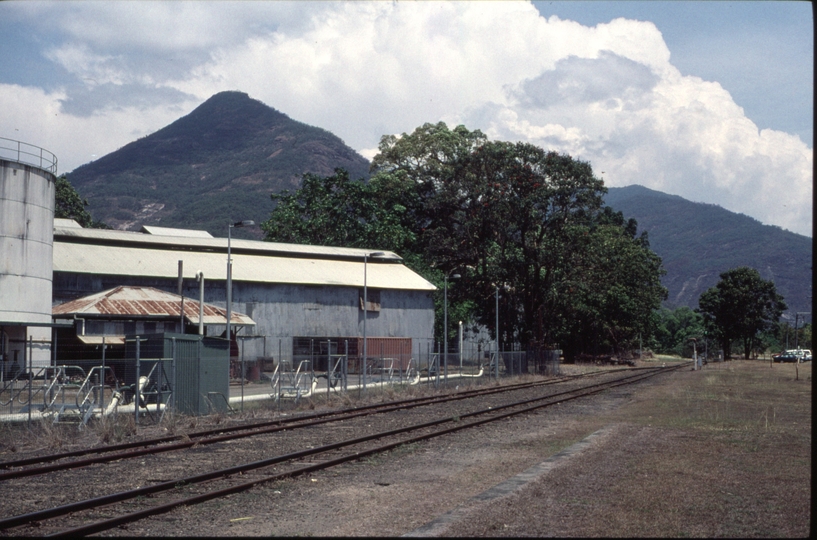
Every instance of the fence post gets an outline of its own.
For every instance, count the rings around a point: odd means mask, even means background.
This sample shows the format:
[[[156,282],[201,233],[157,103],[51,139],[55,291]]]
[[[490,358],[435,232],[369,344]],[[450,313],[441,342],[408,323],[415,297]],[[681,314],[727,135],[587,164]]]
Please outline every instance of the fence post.
[[[439,357],[440,351],[440,347],[439,342],[435,342],[437,349],[437,354],[435,366],[435,371],[436,375],[435,380],[435,388],[439,388],[440,378],[440,355]]]
[[[176,382],[176,357],[177,353],[176,344],[176,337],[171,338],[172,346],[172,353],[171,376],[171,396],[168,402],[167,406],[171,407],[171,416],[172,418],[175,411],[176,405],[175,406],[177,389]]]
[[[244,393],[245,369],[245,363],[244,354],[243,341],[242,340],[241,359],[241,411],[243,414],[244,408]],[[230,344],[230,351],[231,349],[231,342]]]
[[[102,373],[101,394],[102,396],[100,400],[100,415],[102,415],[104,411],[105,387],[106,373],[105,368],[106,344],[105,335],[102,338]]]
[[[332,363],[331,346],[331,339],[326,343],[328,344],[327,359],[327,401],[330,397],[331,383],[330,379],[332,372],[332,368],[331,361]]]
[[[136,337],[136,382],[134,395],[135,413],[135,419],[136,425],[138,428],[139,420],[139,411],[140,389],[140,340],[138,334]]]
[[[33,367],[32,354],[33,340],[33,336],[29,335],[29,341],[28,356],[27,361],[23,364],[28,366],[28,426],[30,429],[31,420],[32,400],[33,372],[32,374]],[[25,349],[24,354],[25,356]]]

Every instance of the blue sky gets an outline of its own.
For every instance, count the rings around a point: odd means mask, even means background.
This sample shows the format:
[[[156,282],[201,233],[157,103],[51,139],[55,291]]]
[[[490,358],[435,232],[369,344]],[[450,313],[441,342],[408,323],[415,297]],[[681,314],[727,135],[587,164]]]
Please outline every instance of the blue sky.
[[[57,154],[64,173],[161,128],[189,112],[220,90],[240,90],[297,120],[332,131],[369,159],[375,154],[381,135],[410,132],[424,123],[442,121],[484,131],[492,139],[525,141],[588,161],[609,187],[638,184],[695,201],[716,204],[801,234],[812,236],[813,178],[813,19],[811,3],[774,1],[725,2],[713,1],[398,2],[40,1],[0,1],[0,136],[42,146]]]

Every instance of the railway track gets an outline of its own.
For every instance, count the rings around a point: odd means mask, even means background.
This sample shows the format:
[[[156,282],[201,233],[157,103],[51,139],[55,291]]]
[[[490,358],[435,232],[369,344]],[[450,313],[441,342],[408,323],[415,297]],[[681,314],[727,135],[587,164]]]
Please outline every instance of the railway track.
[[[429,405],[438,404],[553,385],[565,382],[624,371],[648,370],[653,368],[625,368],[567,377],[560,377],[544,381],[528,382],[499,387],[472,389],[452,394],[405,399],[370,405],[290,417],[218,428],[181,435],[177,435],[32,457],[0,463],[0,481],[37,475],[100,463],[130,459],[146,455],[179,450],[287,430],[291,430],[364,416]]]
[[[455,413],[420,422],[410,415],[399,427],[319,444],[307,436],[297,442],[302,448],[253,461],[186,476],[179,476],[147,485],[0,519],[0,530],[7,534],[27,534],[35,530],[37,535],[80,536],[106,531],[122,525],[171,511],[182,506],[197,504],[250,489],[260,484],[278,481],[345,463],[414,443],[518,415],[603,392],[615,387],[634,383],[681,366],[628,370],[612,379],[586,384],[510,402],[497,402],[500,396],[537,393],[544,387],[576,380],[572,378],[468,391],[451,395],[405,400],[290,419],[286,423],[280,420],[192,434],[199,442],[158,440],[142,441],[142,448],[112,450],[93,457],[97,463],[130,459],[137,456],[134,452],[166,452],[163,446],[181,449],[181,445],[210,444],[287,430],[301,430],[316,435],[315,426],[333,423],[340,425],[375,414],[402,411],[460,401],[484,403],[491,398],[492,405],[459,410]],[[10,470],[5,472],[45,475],[58,470],[88,466],[88,459],[42,465],[46,462],[64,460],[55,456],[44,456],[33,468]],[[18,467],[22,460],[3,464],[8,467]],[[6,483],[14,483],[7,476]]]

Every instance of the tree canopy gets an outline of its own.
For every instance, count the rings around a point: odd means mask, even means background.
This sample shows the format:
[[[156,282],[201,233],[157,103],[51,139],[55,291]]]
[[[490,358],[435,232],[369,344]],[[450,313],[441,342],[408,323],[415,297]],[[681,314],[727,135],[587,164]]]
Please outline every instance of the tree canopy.
[[[734,340],[742,340],[745,358],[749,358],[758,341],[760,333],[771,328],[778,320],[787,307],[782,296],[777,293],[773,282],[763,280],[757,270],[747,267],[739,267],[720,274],[720,280],[715,287],[709,289],[700,296],[698,312],[702,313],[706,326],[720,342],[726,359],[731,355],[731,346]]]
[[[414,270],[442,288],[445,276],[460,274],[459,282],[449,282],[449,302],[453,320],[474,320],[491,329],[504,345],[539,346],[561,344],[567,356],[596,347],[625,348],[654,325],[652,313],[667,295],[660,283],[661,260],[650,250],[646,236],[636,237],[637,223],[603,206],[604,182],[595,177],[588,163],[525,143],[489,141],[481,132],[438,124],[425,124],[410,134],[383,137],[372,163],[370,182],[352,181],[342,169],[327,179],[305,174],[303,187],[294,194],[272,195],[278,204],[263,227],[269,240],[386,249],[399,253]],[[500,296],[500,329],[494,328],[496,291]],[[452,336],[438,324],[438,335]]]
[[[94,220],[91,214],[86,208],[89,204],[87,200],[82,198],[67,179],[65,175],[61,175],[56,179],[55,186],[55,218],[73,219],[86,228],[108,228],[104,223]]]

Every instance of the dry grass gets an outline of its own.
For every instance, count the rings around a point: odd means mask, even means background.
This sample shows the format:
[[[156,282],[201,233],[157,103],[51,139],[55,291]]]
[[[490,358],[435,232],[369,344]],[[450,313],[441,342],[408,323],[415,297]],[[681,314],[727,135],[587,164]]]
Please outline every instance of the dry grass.
[[[811,532],[811,364],[796,366],[754,361],[736,361],[709,365],[697,372],[684,369],[659,383],[633,391],[626,406],[584,420],[587,425],[617,425],[614,434],[591,450],[566,463],[529,487],[492,509],[500,526],[486,532],[494,536],[643,537],[808,537]],[[463,523],[447,533],[457,536],[478,536],[486,534]],[[527,510],[521,517],[510,518],[521,506]]]
[[[649,429],[642,431],[650,435],[643,445],[653,451],[622,457],[626,475],[608,491],[608,504],[617,503],[624,510],[617,515],[624,518],[605,525],[605,531],[611,530],[634,536],[706,536],[731,537],[808,536],[810,524],[811,476],[811,364],[799,366],[799,381],[793,365],[770,365],[762,362],[735,361],[709,365],[702,371],[682,374],[674,385],[652,388],[620,412],[620,419]]]

